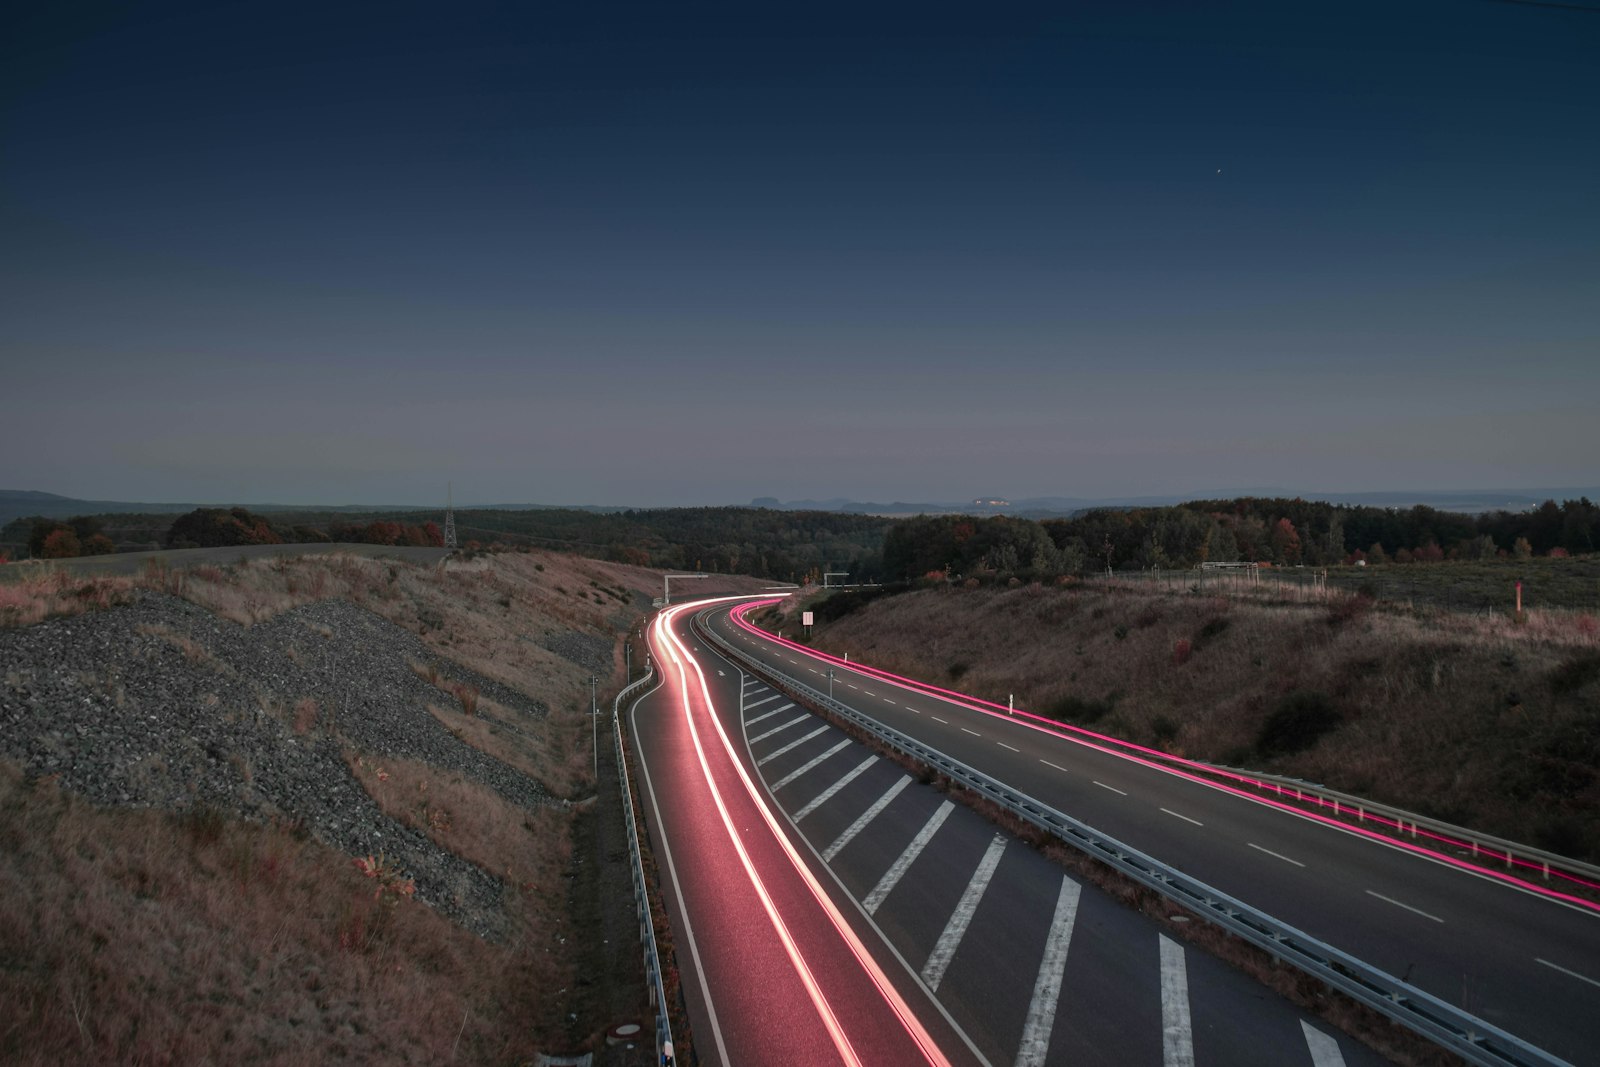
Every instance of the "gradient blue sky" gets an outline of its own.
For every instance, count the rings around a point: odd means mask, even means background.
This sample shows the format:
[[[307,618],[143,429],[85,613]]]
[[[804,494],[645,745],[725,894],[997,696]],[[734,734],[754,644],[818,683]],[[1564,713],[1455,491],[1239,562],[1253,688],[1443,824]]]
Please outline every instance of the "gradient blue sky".
[[[758,496],[952,501],[975,496],[1202,494],[1248,486],[1347,491],[1594,485],[1600,447],[1600,13],[1482,0],[1390,0],[1314,5],[1261,4],[849,5],[160,3],[8,5],[0,19],[0,486],[112,499],[317,502],[432,502],[452,480],[458,500],[652,504],[741,503]]]

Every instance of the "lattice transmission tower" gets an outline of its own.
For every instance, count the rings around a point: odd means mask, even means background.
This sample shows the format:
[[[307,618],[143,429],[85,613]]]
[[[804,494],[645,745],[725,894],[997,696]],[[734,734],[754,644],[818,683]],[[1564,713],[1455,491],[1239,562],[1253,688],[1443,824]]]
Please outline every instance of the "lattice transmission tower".
[[[453,509],[453,483],[447,483],[447,507],[444,530],[444,547],[449,551],[454,551],[458,548],[456,530]]]

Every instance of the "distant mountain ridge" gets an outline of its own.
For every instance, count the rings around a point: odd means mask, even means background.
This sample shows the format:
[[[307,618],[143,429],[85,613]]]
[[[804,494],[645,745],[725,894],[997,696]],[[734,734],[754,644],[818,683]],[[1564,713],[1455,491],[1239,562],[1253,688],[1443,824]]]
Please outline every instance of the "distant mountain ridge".
[[[1048,496],[1020,498],[986,497],[957,502],[864,502],[842,497],[783,501],[771,496],[755,498],[746,506],[788,511],[816,511],[885,516],[928,514],[1010,515],[1027,518],[1069,517],[1096,508],[1162,507],[1197,500],[1230,500],[1244,497],[1299,499],[1343,504],[1395,508],[1423,505],[1442,511],[1471,514],[1497,510],[1522,511],[1535,508],[1546,500],[1600,499],[1600,486],[1568,488],[1441,491],[1310,492],[1271,487],[1200,493],[1107,497]],[[353,504],[341,505],[222,502],[144,502],[79,499],[36,490],[0,489],[0,526],[22,517],[64,518],[92,514],[182,514],[200,507],[244,507],[261,514],[290,512],[405,513],[443,509],[439,504]],[[457,510],[571,510],[605,514],[637,510],[671,510],[623,505],[581,505],[521,503],[460,504]]]
[[[1600,497],[1600,487],[1442,491],[1311,492],[1269,487],[1200,493],[1112,497],[1034,497],[1014,499],[987,497],[965,502],[861,502],[845,499],[779,501],[772,497],[755,498],[750,506],[786,510],[814,510],[879,515],[951,514],[1010,515],[1029,518],[1068,517],[1098,508],[1133,508],[1170,506],[1197,500],[1270,499],[1279,498],[1387,508],[1408,508],[1420,505],[1454,513],[1473,514],[1499,510],[1516,512],[1534,509],[1547,500],[1571,500]]]

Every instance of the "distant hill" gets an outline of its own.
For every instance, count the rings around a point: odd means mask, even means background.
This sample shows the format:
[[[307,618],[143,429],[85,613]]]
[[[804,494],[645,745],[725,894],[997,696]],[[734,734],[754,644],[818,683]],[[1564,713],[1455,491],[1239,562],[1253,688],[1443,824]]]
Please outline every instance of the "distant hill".
[[[1475,514],[1499,510],[1518,512],[1533,509],[1547,500],[1600,499],[1600,487],[1459,491],[1309,492],[1278,488],[1232,489],[1218,492],[1114,497],[1038,497],[1011,499],[997,505],[994,498],[962,502],[874,503],[844,499],[780,501],[772,497],[755,498],[750,506],[784,510],[808,510],[880,515],[953,514],[994,515],[1003,514],[1029,518],[1071,517],[1096,508],[1164,507],[1197,500],[1230,500],[1242,498],[1293,499],[1341,504],[1403,509],[1421,505],[1452,513]]]

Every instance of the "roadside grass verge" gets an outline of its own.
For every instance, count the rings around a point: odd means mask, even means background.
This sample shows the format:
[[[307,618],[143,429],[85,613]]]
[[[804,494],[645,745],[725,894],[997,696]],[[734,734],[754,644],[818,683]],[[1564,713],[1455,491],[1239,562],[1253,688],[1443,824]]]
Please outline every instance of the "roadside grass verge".
[[[0,940],[0,1060],[23,1067],[51,1067],[64,1062],[170,1063],[236,1061],[283,1065],[330,1059],[405,1064],[512,1062],[535,1055],[541,1034],[556,1033],[555,993],[571,976],[543,939],[523,897],[513,899],[519,935],[510,945],[492,945],[455,926],[415,900],[380,893],[347,857],[312,841],[292,827],[246,824],[203,809],[185,814],[99,810],[4,762],[0,777]]]
[[[1522,623],[1511,616],[1388,608],[1367,598],[1334,591],[1302,604],[1168,590],[1152,583],[969,589],[938,587],[875,600],[812,634],[815,647],[1001,704],[1015,693],[1015,705],[1108,735],[1194,759],[1288,775],[1584,860],[1600,860],[1600,671],[1600,629],[1585,611],[1533,610]]]

